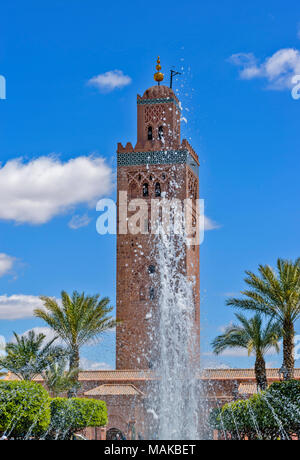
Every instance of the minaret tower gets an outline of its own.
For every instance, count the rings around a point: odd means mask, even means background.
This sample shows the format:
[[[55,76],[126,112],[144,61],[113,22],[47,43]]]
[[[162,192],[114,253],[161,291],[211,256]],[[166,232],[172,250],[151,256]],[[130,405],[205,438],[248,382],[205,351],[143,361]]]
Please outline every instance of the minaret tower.
[[[186,139],[181,141],[180,128],[181,111],[180,103],[172,89],[161,84],[164,78],[158,57],[154,79],[158,84],[147,89],[142,96],[137,95],[137,142],[134,148],[129,141],[124,148],[120,142],[117,149],[118,161],[117,183],[118,187],[118,223],[117,246],[117,318],[120,322],[117,328],[116,369],[151,369],[151,347],[155,346],[148,333],[154,325],[151,323],[153,316],[148,313],[157,307],[158,295],[155,279],[159,270],[153,257],[154,239],[147,218],[141,225],[142,231],[136,235],[124,230],[124,211],[130,218],[130,212],[125,209],[131,200],[141,198],[150,204],[151,199],[160,197],[184,199],[190,198],[194,201],[199,198],[198,157]],[[199,262],[199,245],[186,247],[185,261],[183,269],[186,276],[194,281],[195,327],[199,339],[200,310],[199,287],[200,283]],[[123,192],[122,201],[119,192]],[[128,194],[124,201],[124,192]]]

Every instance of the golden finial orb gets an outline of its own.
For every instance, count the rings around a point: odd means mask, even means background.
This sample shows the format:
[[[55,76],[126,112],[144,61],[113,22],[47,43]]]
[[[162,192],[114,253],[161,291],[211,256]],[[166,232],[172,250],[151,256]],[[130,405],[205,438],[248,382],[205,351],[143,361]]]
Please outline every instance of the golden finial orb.
[[[157,72],[154,75],[154,79],[158,84],[159,85],[162,80],[163,82],[164,76],[164,74],[160,72],[162,67],[161,68],[160,61],[160,57],[158,57],[157,62],[156,68]]]

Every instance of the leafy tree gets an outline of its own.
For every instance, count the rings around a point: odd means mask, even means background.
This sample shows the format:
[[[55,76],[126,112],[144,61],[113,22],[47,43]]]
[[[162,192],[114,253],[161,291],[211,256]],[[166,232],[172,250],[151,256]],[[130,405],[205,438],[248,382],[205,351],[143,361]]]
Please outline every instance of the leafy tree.
[[[54,362],[42,373],[45,385],[52,397],[58,397],[61,393],[69,391],[73,387],[74,383],[73,381],[74,375],[77,371],[77,368],[72,371],[66,371],[67,364],[67,360],[63,358],[59,362]]]
[[[250,271],[246,271],[245,283],[250,287],[242,293],[246,298],[231,298],[227,300],[227,305],[241,309],[255,311],[270,316],[278,321],[282,327],[283,341],[283,363],[282,370],[284,375],[284,379],[288,380],[294,377],[294,340],[295,330],[294,325],[296,321],[300,316],[300,258],[293,262],[281,259],[277,259],[277,271],[273,270],[269,265],[259,265],[259,274],[257,275]]]
[[[274,382],[268,389],[266,394],[268,401],[276,415],[281,422],[283,428],[286,432],[291,434],[296,433],[300,441],[300,381],[292,380],[281,382]]]
[[[64,290],[61,294],[61,305],[59,305],[55,299],[43,296],[44,308],[35,309],[34,314],[45,321],[60,337],[66,344],[70,353],[70,360],[69,369],[74,372],[73,382],[74,382],[73,388],[69,392],[69,396],[73,396],[77,394],[80,354],[80,348],[92,340],[97,338],[106,331],[116,326],[116,322],[109,314],[113,308],[109,306],[109,298],[103,298],[101,300],[99,295],[87,296],[84,293],[80,294],[74,291],[70,297]]]
[[[280,325],[271,319],[264,329],[261,315],[257,314],[251,319],[248,319],[244,316],[240,314],[235,314],[236,317],[241,324],[237,325],[234,324],[227,327],[224,333],[215,338],[212,344],[214,353],[219,354],[228,348],[242,348],[247,349],[249,357],[253,352],[256,356],[255,365],[255,374],[258,387],[262,390],[266,389],[267,385],[266,367],[264,357],[266,353],[270,348],[275,347],[276,351],[279,352],[279,347],[278,342],[281,337],[281,330]]]
[[[94,427],[105,426],[107,423],[107,410],[105,402],[93,399],[79,398],[55,398],[51,400],[51,430],[49,430],[49,438],[60,439],[70,439],[72,435],[77,431],[87,427]]]
[[[5,348],[6,356],[0,358],[0,368],[5,369],[13,373],[22,380],[32,380],[46,369],[53,363],[61,359],[65,352],[61,347],[52,345],[56,339],[56,337],[47,343],[44,343],[46,336],[43,334],[37,334],[32,330],[26,335],[20,336],[14,332],[15,342],[8,343]]]
[[[48,428],[50,421],[50,399],[46,390],[40,385],[34,382],[22,381],[16,381],[12,382],[0,381],[0,431],[4,431],[7,436],[25,439],[31,437],[38,437]]]
[[[79,398],[57,398],[51,399],[43,386],[34,382],[22,381],[16,381],[10,382],[4,381],[0,381],[0,431],[4,431],[5,435],[17,439],[70,439],[73,433],[84,428],[93,426],[94,427],[103,426],[107,424],[107,410],[105,402],[93,399]]]
[[[210,424],[212,428],[219,430],[222,435],[226,438],[233,439],[255,439],[274,440],[281,439],[286,440],[294,438],[295,434],[300,440],[300,381],[291,380],[290,381],[278,382],[273,383],[268,389],[245,400],[240,400],[225,404],[221,409],[213,409],[210,414]]]

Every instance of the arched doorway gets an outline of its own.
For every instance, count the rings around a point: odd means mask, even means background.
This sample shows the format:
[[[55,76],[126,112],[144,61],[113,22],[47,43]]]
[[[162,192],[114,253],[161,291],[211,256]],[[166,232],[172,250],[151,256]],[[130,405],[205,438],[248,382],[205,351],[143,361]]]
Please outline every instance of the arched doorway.
[[[106,434],[106,439],[109,440],[125,440],[126,438],[122,431],[116,428],[112,428],[108,430]]]

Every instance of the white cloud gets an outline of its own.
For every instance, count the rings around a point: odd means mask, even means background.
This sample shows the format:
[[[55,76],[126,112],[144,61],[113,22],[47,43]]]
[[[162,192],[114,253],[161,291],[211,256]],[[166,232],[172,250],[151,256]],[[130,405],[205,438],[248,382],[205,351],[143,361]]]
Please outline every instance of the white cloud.
[[[12,269],[15,261],[16,260],[15,258],[3,253],[0,253],[0,277],[1,277],[11,272]]]
[[[132,80],[129,76],[125,75],[121,70],[114,70],[112,71],[108,71],[102,74],[92,77],[88,82],[88,86],[94,86],[102,92],[110,92],[116,89],[120,89],[130,84]]]
[[[242,348],[238,348],[230,349],[230,348],[225,350],[217,356],[233,357],[249,357],[247,349]],[[278,355],[276,349],[272,347],[267,351],[265,355],[268,356]],[[202,354],[205,356],[216,356],[213,352],[206,352]],[[251,354],[252,358],[255,354],[254,352]],[[280,342],[279,347],[281,347],[281,343]]]
[[[81,215],[76,214],[72,216],[72,217],[68,224],[68,225],[70,228],[75,230],[80,228],[83,227],[88,226],[91,221],[91,219],[87,214]]]
[[[0,335],[0,357],[3,356],[5,356],[5,354],[6,340],[4,336]]]
[[[204,227],[205,231],[206,231],[217,229],[221,227],[215,222],[206,216],[204,216]]]
[[[218,329],[222,334],[224,334],[227,328],[233,325],[233,322],[229,322],[231,323],[225,325],[221,325]]]
[[[203,353],[201,359],[201,367],[204,369],[229,369],[232,367],[227,364],[223,362],[222,361],[219,357],[216,356],[206,357],[211,355],[208,353]]]
[[[96,362],[83,357],[80,360],[80,368],[83,370],[111,370],[112,368],[108,363],[102,362]]]
[[[22,336],[29,335],[27,334],[31,331],[34,331],[36,335],[39,334],[44,334],[45,336],[45,342],[48,342],[52,340],[56,337],[57,337],[57,333],[50,328],[48,327],[35,327],[33,328],[28,330],[23,333],[22,332]],[[63,343],[63,341],[58,338],[57,339],[55,342],[55,345],[62,345]],[[14,340],[14,338],[11,339]]]
[[[260,63],[253,53],[241,53],[233,54],[229,59],[230,62],[240,68],[239,74],[242,79],[249,80],[255,78],[264,78],[268,83],[267,89],[280,90],[292,88],[293,85],[291,80],[294,75],[300,74],[300,51],[292,48],[285,48],[279,50],[269,57]]]
[[[237,349],[232,349],[224,350],[221,354],[220,352],[220,356],[235,357],[248,357],[248,352],[246,349],[240,348],[235,348]]]
[[[78,157],[62,163],[56,156],[39,157],[26,163],[23,159],[13,159],[0,167],[0,220],[9,220],[18,223],[43,224],[49,221],[55,216],[65,212],[79,204],[91,204],[102,196],[106,195],[111,191],[112,183],[112,171],[103,158],[88,156]]]
[[[233,54],[229,59],[230,60],[228,61],[237,66],[246,67],[246,68],[253,67],[255,66],[257,61],[253,53],[235,53],[237,54]]]
[[[246,349],[241,348],[238,348],[234,349],[227,349],[220,353],[219,356],[234,357],[243,357],[248,356],[248,353]],[[214,353],[210,352],[206,352],[202,354],[205,356],[215,356]]]
[[[268,369],[272,369],[278,367],[278,362],[274,361],[270,361],[266,362],[266,368]]]
[[[35,308],[39,308],[43,306],[42,301],[37,296],[25,295],[13,295],[9,296],[5,295],[0,295],[0,320],[12,320],[26,318],[33,316],[33,311]]]
[[[206,365],[205,365],[204,369],[222,369],[227,370],[232,368],[228,365],[223,363],[210,363]]]

